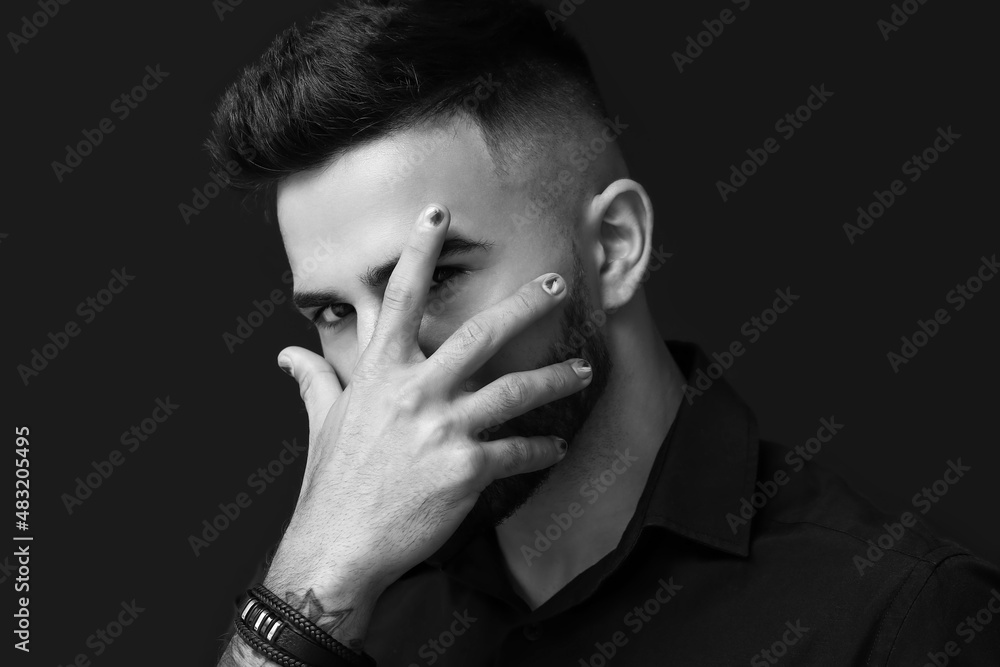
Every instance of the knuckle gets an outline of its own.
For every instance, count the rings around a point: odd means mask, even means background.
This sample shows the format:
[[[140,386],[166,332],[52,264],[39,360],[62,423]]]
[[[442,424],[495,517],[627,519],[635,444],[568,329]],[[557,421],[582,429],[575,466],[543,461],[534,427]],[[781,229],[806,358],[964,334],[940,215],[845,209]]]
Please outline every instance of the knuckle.
[[[422,406],[424,401],[423,396],[423,390],[419,382],[411,379],[401,381],[394,383],[392,390],[386,393],[394,410],[399,413],[411,415],[417,413]]]
[[[556,395],[564,393],[569,385],[569,379],[563,369],[557,369],[552,372],[544,374],[543,381],[545,387],[546,393]]]
[[[391,281],[386,288],[383,297],[383,305],[395,310],[402,311],[409,310],[414,303],[415,297],[409,286],[398,281]]]
[[[514,408],[525,403],[530,395],[530,390],[523,376],[517,374],[509,375],[508,381],[504,384],[499,398],[503,408],[508,409]]]
[[[532,312],[535,308],[536,300],[529,292],[526,288],[520,289],[511,296],[511,305],[516,312],[521,313],[525,313]]]
[[[478,445],[474,445],[451,457],[450,462],[451,470],[460,483],[472,484],[479,480],[483,475],[483,471],[486,466],[487,461],[487,457],[483,448]]]
[[[419,258],[427,258],[430,254],[425,244],[433,238],[433,233],[427,234],[432,231],[421,226],[416,237],[411,236],[406,243],[404,249],[404,253],[413,255]]]
[[[378,381],[379,375],[378,370],[378,366],[363,359],[351,370],[350,381],[356,386],[366,386]]]
[[[510,441],[505,449],[502,464],[505,473],[510,474],[514,473],[521,469],[525,463],[527,463],[531,457],[531,448],[527,440],[520,438],[515,438]]]
[[[390,327],[387,323],[379,327],[373,336],[372,342],[375,344],[371,346],[373,350],[371,362],[373,366],[369,372],[375,376],[384,376],[384,366],[388,360],[396,360],[406,358],[410,350],[409,339],[406,334]]]
[[[459,339],[461,348],[466,351],[479,347],[490,347],[495,339],[495,335],[492,329],[474,319],[467,322],[463,328]]]
[[[299,383],[299,395],[303,402],[308,406],[310,395],[311,397],[311,391],[314,381],[314,377],[312,373],[304,373]]]

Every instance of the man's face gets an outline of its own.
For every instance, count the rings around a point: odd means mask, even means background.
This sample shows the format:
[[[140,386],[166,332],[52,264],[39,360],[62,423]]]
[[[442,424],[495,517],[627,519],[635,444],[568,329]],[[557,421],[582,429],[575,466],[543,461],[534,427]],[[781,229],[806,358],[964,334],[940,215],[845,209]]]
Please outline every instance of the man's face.
[[[452,215],[444,250],[437,264],[418,339],[422,351],[428,357],[469,318],[514,293],[519,287],[547,272],[557,272],[567,280],[570,298],[511,340],[467,381],[466,389],[477,389],[510,372],[538,368],[574,355],[586,358],[595,366],[594,382],[586,390],[494,427],[480,437],[494,439],[511,435],[557,435],[570,441],[599,395],[607,373],[608,355],[599,333],[568,356],[564,346],[596,309],[579,255],[574,249],[573,236],[544,221],[523,223],[531,198],[528,181],[496,178],[492,161],[477,131],[462,123],[444,130],[411,130],[352,150],[324,169],[299,173],[280,183],[276,211],[295,283],[295,295],[318,295],[300,308],[304,315],[316,321],[325,358],[345,385],[350,381],[355,364],[367,346],[379,316],[385,284],[417,216],[430,202],[446,205]],[[497,522],[512,513],[544,479],[546,471],[496,481],[484,493],[479,506]]]

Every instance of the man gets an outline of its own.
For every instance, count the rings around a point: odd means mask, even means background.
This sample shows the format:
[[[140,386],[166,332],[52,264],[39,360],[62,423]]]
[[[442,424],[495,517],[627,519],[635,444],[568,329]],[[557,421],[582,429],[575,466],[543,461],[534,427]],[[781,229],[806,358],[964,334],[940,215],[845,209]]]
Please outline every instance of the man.
[[[281,351],[277,363],[297,380],[309,417],[309,454],[297,507],[262,583],[334,639],[386,666],[735,664],[989,664],[1000,651],[1000,623],[985,620],[1000,612],[1000,572],[956,545],[933,537],[912,515],[886,516],[795,451],[758,440],[753,415],[720,378],[704,391],[692,387],[709,362],[693,345],[662,342],[641,288],[653,261],[653,206],[642,185],[632,180],[616,140],[621,126],[606,113],[583,53],[530,5],[494,0],[470,2],[354,2],[322,15],[305,29],[291,28],[224,94],[209,147],[218,163],[237,162],[241,186],[272,196],[294,281],[294,302],[318,329],[323,356],[295,347]],[[237,636],[222,657],[221,665],[275,665]],[[831,439],[841,426],[832,418],[822,421],[817,439]]]

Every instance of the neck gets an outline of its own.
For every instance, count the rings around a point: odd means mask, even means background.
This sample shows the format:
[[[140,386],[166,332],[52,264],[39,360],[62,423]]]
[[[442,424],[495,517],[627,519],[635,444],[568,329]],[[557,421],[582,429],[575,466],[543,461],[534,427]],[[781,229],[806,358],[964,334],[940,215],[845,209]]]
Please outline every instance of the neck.
[[[580,431],[570,444],[566,458],[555,467],[545,484],[512,516],[496,528],[498,541],[516,590],[534,610],[574,578],[616,548],[635,511],[657,453],[672,424],[683,395],[683,377],[656,328],[642,298],[635,298],[608,321],[607,334],[614,369],[605,391]]]

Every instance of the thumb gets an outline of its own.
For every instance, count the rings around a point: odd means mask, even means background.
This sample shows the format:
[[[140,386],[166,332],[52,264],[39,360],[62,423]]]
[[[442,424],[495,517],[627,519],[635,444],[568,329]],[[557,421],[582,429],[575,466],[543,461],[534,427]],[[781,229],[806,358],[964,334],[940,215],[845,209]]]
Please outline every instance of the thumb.
[[[310,432],[316,432],[322,425],[331,407],[342,393],[342,387],[334,369],[323,357],[303,348],[293,346],[282,349],[277,358],[278,365],[296,380],[309,418]]]

